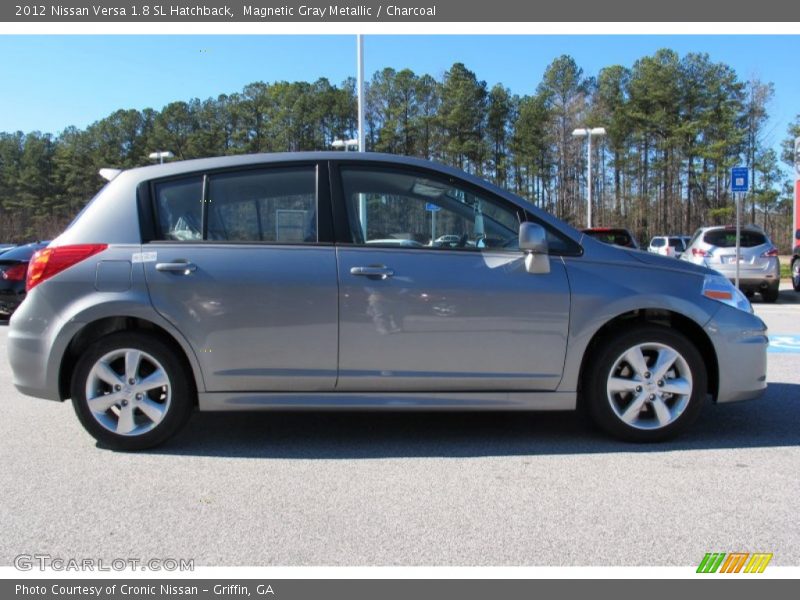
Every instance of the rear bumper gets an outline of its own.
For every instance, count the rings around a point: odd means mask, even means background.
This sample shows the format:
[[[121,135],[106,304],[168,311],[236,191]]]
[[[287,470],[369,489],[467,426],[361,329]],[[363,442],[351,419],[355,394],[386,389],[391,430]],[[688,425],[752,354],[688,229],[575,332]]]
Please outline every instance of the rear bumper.
[[[744,290],[758,291],[762,289],[773,288],[777,288],[780,283],[780,266],[777,259],[770,260],[768,264],[761,267],[756,267],[745,265],[740,265],[739,276],[740,288]],[[709,268],[713,268],[727,278],[733,283],[735,283],[736,273],[735,265],[709,265]]]
[[[739,283],[739,287],[742,291],[749,292],[756,292],[768,289],[779,289],[780,281],[779,279],[744,279],[740,278]],[[735,284],[735,278],[730,278],[731,283]]]
[[[767,388],[767,349],[768,345],[767,328],[763,321],[756,316],[724,305],[705,327],[705,329],[715,348],[718,362],[719,380],[716,402],[723,403],[759,398]]]
[[[9,316],[18,308],[25,296],[24,291],[21,293],[13,289],[0,289],[0,315]]]
[[[11,317],[8,333],[7,344],[8,357],[12,372],[12,381],[17,390],[26,395],[57,401],[61,401],[58,382],[60,362],[69,341],[82,325],[73,321],[63,323],[55,312],[50,310],[46,302],[36,302],[36,290],[28,301],[21,304]]]

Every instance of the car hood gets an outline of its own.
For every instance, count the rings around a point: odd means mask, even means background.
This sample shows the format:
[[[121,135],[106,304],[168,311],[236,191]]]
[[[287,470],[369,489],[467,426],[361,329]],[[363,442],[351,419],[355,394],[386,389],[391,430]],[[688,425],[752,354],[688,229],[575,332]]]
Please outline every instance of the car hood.
[[[704,266],[697,265],[691,262],[670,257],[666,257],[652,253],[639,251],[625,251],[628,255],[636,260],[649,266],[672,271],[688,272],[703,276],[717,274],[717,272]]]
[[[660,269],[697,276],[713,275],[718,273],[709,268],[686,261],[659,255],[642,250],[629,249],[601,242],[589,236],[585,235],[579,240],[584,249],[584,253],[588,258],[602,262],[617,262],[636,263],[652,268]]]

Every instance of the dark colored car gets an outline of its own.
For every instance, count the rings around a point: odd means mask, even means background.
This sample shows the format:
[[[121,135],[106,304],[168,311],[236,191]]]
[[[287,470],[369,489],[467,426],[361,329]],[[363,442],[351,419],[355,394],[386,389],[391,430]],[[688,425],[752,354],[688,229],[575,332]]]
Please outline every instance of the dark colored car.
[[[636,249],[640,248],[634,236],[627,229],[621,228],[606,228],[596,227],[581,230],[583,233],[592,237],[602,242],[613,245]]]
[[[36,251],[46,247],[50,242],[36,242],[15,247],[0,254],[0,318],[9,318],[26,296],[25,284],[29,261]]]

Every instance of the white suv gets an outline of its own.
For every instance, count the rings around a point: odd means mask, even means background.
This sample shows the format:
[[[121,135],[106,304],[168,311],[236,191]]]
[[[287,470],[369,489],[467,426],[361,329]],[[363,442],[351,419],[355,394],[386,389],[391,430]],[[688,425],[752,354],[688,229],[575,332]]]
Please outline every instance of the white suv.
[[[749,296],[758,291],[765,302],[775,302],[779,296],[780,268],[777,249],[762,229],[752,225],[741,227],[739,266],[739,288]],[[698,229],[680,260],[715,269],[733,282],[736,275],[736,228],[729,226],[717,226]]]
[[[686,244],[682,236],[656,236],[651,239],[648,248],[649,252],[665,256],[679,258],[686,248]]]

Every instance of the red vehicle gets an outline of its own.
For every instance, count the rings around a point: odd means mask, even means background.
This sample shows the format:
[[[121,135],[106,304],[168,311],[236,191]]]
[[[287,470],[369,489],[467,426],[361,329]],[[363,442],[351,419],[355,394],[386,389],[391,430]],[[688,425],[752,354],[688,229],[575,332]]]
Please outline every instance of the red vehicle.
[[[795,244],[791,261],[791,274],[792,284],[795,291],[800,291],[800,228],[797,228],[795,232]]]

